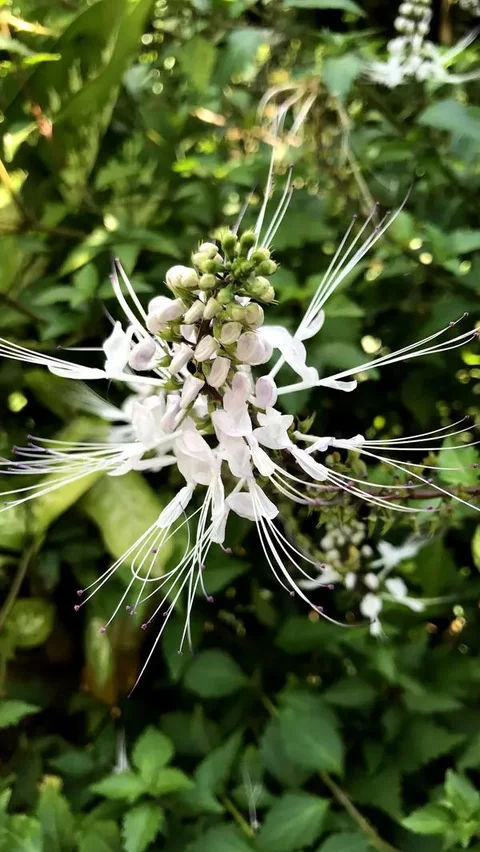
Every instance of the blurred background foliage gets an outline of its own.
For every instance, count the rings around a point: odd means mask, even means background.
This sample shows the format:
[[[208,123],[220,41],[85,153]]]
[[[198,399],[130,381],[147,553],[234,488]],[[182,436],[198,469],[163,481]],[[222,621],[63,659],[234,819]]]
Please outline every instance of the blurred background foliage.
[[[326,611],[359,626],[346,630],[322,621],[275,588],[247,526],[237,525],[232,556],[218,555],[208,571],[214,606],[199,600],[193,622],[195,654],[177,655],[182,616],[171,623],[144,679],[127,699],[150,643],[134,619],[121,616],[107,635],[97,631],[124,588],[120,576],[74,616],[75,589],[85,585],[137,538],[181,480],[166,473],[160,491],[138,473],[119,478],[84,479],[30,505],[0,514],[0,754],[0,849],[10,852],[101,852],[159,850],[170,852],[331,852],[480,850],[479,594],[480,540],[474,512],[463,507],[443,510],[430,542],[398,569],[415,594],[446,600],[421,614],[391,605],[383,619],[388,641],[373,640],[358,615],[357,591],[323,592]],[[393,32],[395,2],[336,0],[3,0],[0,4],[0,235],[0,334],[46,352],[60,346],[95,345],[118,313],[107,279],[112,253],[120,257],[143,300],[162,290],[165,272],[225,222],[233,223],[248,193],[266,177],[275,110],[292,98],[284,127],[291,131],[280,173],[293,161],[296,191],[276,241],[278,307],[272,307],[273,320],[293,327],[354,214],[366,215],[377,199],[382,211],[408,201],[394,225],[328,304],[325,328],[311,348],[311,363],[320,368],[348,368],[377,353],[406,345],[468,312],[477,320],[480,265],[480,130],[479,83],[456,86],[411,83],[391,91],[367,82],[363,63],[382,53]],[[472,344],[459,352],[366,374],[353,402],[346,394],[302,394],[290,411],[300,415],[314,411],[324,433],[399,436],[437,427],[468,413],[478,419],[480,354]],[[102,425],[73,411],[65,384],[46,373],[4,360],[0,365],[2,455],[28,434],[84,439],[97,435]],[[433,39],[449,45],[475,24],[470,14],[454,2],[443,0],[434,7]],[[340,509],[314,523],[300,514],[287,523],[315,551],[328,523],[347,530],[353,518]],[[391,528],[369,519],[371,546],[384,536],[400,544],[410,529],[396,520]],[[475,490],[477,473],[472,470],[448,474],[444,485]],[[474,43],[459,60],[466,71],[479,66],[479,49]],[[349,569],[359,564],[359,552],[347,536],[342,558]],[[254,217],[261,196],[253,191],[247,216]]]

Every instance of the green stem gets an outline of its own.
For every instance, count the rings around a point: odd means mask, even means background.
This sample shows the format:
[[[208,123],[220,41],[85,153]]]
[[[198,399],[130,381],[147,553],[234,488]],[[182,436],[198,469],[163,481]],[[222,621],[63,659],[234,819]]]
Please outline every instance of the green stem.
[[[0,633],[4,627],[5,623],[18,595],[32,558],[36,552],[37,544],[34,540],[24,551],[19,560],[16,573],[14,577],[7,596],[0,611]]]
[[[221,797],[221,802],[233,817],[243,832],[249,839],[253,839],[255,835],[253,828],[250,825],[245,819],[232,801],[227,796]]]
[[[369,837],[371,845],[381,852],[398,852],[400,851],[381,838],[377,831],[356,807],[342,788],[340,788],[327,772],[320,772],[319,774],[322,781],[328,788],[337,802],[341,805],[357,824],[361,831]]]

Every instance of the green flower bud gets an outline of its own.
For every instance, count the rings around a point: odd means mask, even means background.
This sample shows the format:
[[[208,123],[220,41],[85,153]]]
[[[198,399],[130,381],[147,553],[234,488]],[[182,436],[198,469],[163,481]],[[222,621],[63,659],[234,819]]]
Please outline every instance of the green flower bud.
[[[231,302],[225,309],[225,314],[228,319],[238,322],[243,323],[244,321],[244,308],[236,302]]]
[[[221,247],[224,252],[230,259],[234,257],[236,251],[238,240],[235,234],[230,231],[226,231],[221,237]]]
[[[269,276],[274,274],[279,266],[272,260],[263,260],[257,267],[256,272],[260,275],[265,275]]]
[[[256,234],[252,231],[245,231],[242,235],[240,239],[239,246],[239,252],[238,252],[240,256],[246,256],[256,243]]]
[[[196,252],[192,254],[192,261],[195,267],[197,267],[201,272],[206,271],[205,266],[210,261],[209,254],[201,252]]]
[[[272,301],[275,297],[275,293],[274,289],[267,278],[260,276],[255,278],[248,284],[247,289],[250,295],[254,298],[267,303]]]
[[[223,310],[222,306],[218,300],[212,297],[210,297],[207,302],[205,308],[203,316],[204,320],[210,320],[216,316],[219,312]]]
[[[258,328],[263,325],[264,319],[264,313],[263,308],[258,304],[253,302],[244,307],[244,320],[247,325],[254,329]],[[268,285],[269,287],[272,285]]]
[[[213,259],[214,260],[209,260],[205,262],[202,268],[206,273],[211,274],[215,274],[220,271],[222,267],[222,263],[217,260]]]
[[[271,252],[266,248],[258,248],[251,254],[249,259],[256,264],[262,263],[264,261],[270,260]]]
[[[214,288],[218,283],[215,275],[211,274],[205,274],[200,277],[199,284],[199,288],[202,290],[209,290]]]
[[[232,284],[222,288],[218,293],[216,298],[222,305],[226,305],[231,302],[234,297],[234,290]]]

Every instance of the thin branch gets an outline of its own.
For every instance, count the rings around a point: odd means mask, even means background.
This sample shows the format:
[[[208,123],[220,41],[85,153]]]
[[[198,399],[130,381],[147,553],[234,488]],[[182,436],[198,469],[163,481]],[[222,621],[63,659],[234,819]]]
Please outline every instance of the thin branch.
[[[397,848],[393,846],[382,838],[368,820],[359,811],[345,792],[331,777],[327,772],[320,772],[319,774],[322,781],[328,788],[337,801],[341,805],[357,824],[361,831],[369,837],[371,845],[381,852],[400,852]]]
[[[16,573],[14,577],[7,596],[0,611],[0,633],[4,627],[6,621],[20,591],[24,579],[31,561],[37,550],[37,542],[33,541],[24,551],[19,560]]]
[[[248,823],[234,804],[227,796],[221,796],[221,802],[233,817],[243,832],[249,839],[253,839],[255,835],[253,828]]]

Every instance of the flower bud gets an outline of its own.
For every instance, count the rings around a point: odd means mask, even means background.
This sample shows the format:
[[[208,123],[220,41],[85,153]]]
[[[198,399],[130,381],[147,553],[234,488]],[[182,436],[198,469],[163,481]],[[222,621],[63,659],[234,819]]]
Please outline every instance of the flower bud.
[[[274,274],[279,266],[272,260],[264,260],[258,265],[256,270],[259,275],[265,275],[269,276]]]
[[[229,285],[224,287],[218,292],[216,297],[220,304],[225,305],[232,301],[234,294],[233,285]]]
[[[244,307],[244,320],[247,325],[254,329],[258,328],[263,325],[264,319],[264,313],[263,308],[258,304],[253,302]]]
[[[275,295],[273,288],[268,279],[260,275],[249,282],[247,288],[249,293],[253,298],[268,302],[268,301],[272,301]],[[270,295],[273,289],[273,296]]]
[[[222,234],[221,241],[221,245],[222,249],[229,258],[233,258],[236,250],[238,241],[236,236],[232,231],[227,231]]]
[[[180,407],[185,410],[196,398],[206,383],[202,380],[190,374],[185,380],[181,394]]]
[[[266,346],[264,342],[253,332],[249,331],[242,334],[237,342],[236,353],[238,359],[243,363],[253,365],[258,365],[264,363],[270,359],[272,351],[270,347]]]
[[[225,383],[230,369],[231,363],[229,359],[222,356],[217,356],[214,361],[210,372],[207,378],[207,383],[214,388],[221,388]]]
[[[170,373],[174,375],[180,372],[193,357],[193,348],[182,342],[180,345],[176,347],[175,352],[169,367]]]
[[[218,344],[212,335],[207,335],[200,340],[195,349],[194,355],[196,360],[200,362],[208,359],[218,350]]]
[[[175,422],[177,413],[180,407],[180,398],[179,394],[172,393],[167,395],[166,406],[165,412],[160,422],[161,428],[166,432],[172,432],[175,427]]]
[[[273,379],[268,376],[261,376],[257,381],[255,387],[255,404],[260,408],[264,409],[274,407],[277,399],[277,388]]]
[[[158,297],[150,302],[148,314],[146,322],[147,329],[152,333],[158,333],[168,323],[182,316],[185,310],[185,306],[182,300],[178,298],[174,300],[163,297]]]
[[[218,257],[214,259],[209,259],[203,264],[202,269],[205,273],[214,275],[221,270],[223,264],[223,260],[219,254]]]
[[[252,231],[245,231],[242,235],[239,242],[239,256],[246,256],[256,243],[256,234]]]
[[[177,265],[168,270],[166,274],[166,284],[171,289],[181,287],[187,289],[195,289],[198,285],[198,276],[194,268]]]
[[[154,340],[149,337],[142,340],[133,347],[128,358],[128,363],[131,368],[136,371],[142,371],[151,369],[156,360],[155,357],[157,348]]]
[[[222,306],[219,301],[211,296],[206,303],[204,312],[203,317],[206,320],[210,320],[216,316],[219,312],[223,310]]]
[[[230,302],[225,309],[225,316],[227,319],[242,323],[244,322],[244,307],[236,302]]]
[[[211,259],[215,258],[218,251],[217,245],[211,242],[204,242],[199,246],[198,251],[200,253],[205,254]]]
[[[253,262],[257,264],[261,263],[264,261],[270,260],[271,253],[268,249],[263,247],[264,248],[258,248],[253,251],[249,259]]]
[[[236,342],[239,338],[242,333],[242,326],[239,322],[235,322],[231,321],[224,324],[221,328],[219,336],[220,343],[223,345],[230,345]]]
[[[186,324],[190,324],[198,322],[203,317],[205,308],[205,304],[198,299],[185,313],[184,317],[184,321]]]
[[[201,290],[209,290],[215,288],[218,282],[214,274],[203,274],[200,278],[199,282],[199,286]]]

